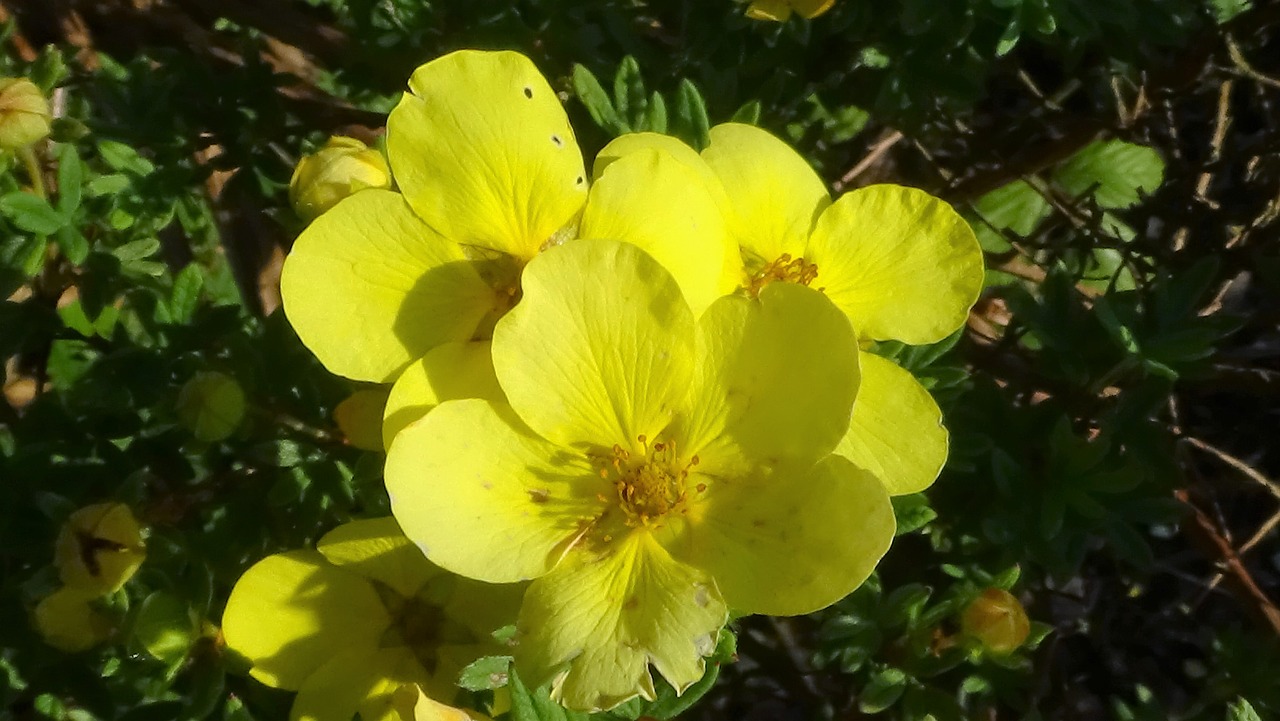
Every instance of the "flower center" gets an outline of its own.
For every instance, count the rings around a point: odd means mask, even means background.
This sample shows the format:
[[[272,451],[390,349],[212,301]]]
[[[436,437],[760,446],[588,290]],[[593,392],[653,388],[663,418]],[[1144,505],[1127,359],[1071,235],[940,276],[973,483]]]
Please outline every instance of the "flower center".
[[[438,663],[437,650],[444,644],[470,643],[475,641],[474,635],[465,628],[448,617],[441,605],[419,595],[408,597],[402,596],[381,582],[372,581],[391,618],[391,623],[385,632],[381,643],[382,647],[407,646],[428,673],[433,673]],[[422,592],[430,593],[432,589],[430,583]]]
[[[769,284],[776,281],[796,283],[807,287],[818,277],[818,266],[814,263],[807,261],[802,257],[793,257],[787,253],[783,253],[775,260],[766,264],[751,276],[745,289],[752,297],[757,297],[762,289]]]
[[[618,445],[614,446],[609,456],[598,458],[601,478],[612,483],[627,526],[655,526],[670,512],[683,512],[687,494],[686,482],[690,469],[700,461],[696,455],[681,465],[674,442],[656,442],[650,445],[645,436],[639,436],[638,440],[643,451],[643,456],[635,456]],[[700,491],[706,488],[700,484],[695,490]]]

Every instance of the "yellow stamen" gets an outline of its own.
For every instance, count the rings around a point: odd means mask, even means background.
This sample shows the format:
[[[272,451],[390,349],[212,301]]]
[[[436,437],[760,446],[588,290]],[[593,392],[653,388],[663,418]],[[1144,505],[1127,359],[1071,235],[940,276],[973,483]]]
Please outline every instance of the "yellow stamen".
[[[757,272],[751,276],[745,289],[747,293],[753,297],[757,297],[762,289],[770,283],[777,281],[796,283],[808,286],[818,277],[818,266],[800,257],[793,258],[789,253],[783,253],[775,260],[765,265]]]

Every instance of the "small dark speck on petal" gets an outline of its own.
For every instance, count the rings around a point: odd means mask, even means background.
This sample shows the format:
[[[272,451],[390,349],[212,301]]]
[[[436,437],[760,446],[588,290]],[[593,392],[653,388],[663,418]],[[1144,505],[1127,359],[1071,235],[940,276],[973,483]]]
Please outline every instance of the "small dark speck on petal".
[[[576,184],[579,185],[583,184],[584,180],[583,176],[579,176],[576,180]]]
[[[533,90],[529,87],[525,87],[523,92],[526,98],[532,99],[533,95]]]
[[[552,142],[558,147],[563,147],[563,142],[558,135],[552,135],[551,138]]]

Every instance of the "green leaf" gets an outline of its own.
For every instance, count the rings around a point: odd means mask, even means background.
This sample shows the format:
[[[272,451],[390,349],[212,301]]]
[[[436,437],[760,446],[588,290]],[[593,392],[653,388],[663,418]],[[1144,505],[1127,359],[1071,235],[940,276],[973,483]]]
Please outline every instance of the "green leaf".
[[[144,260],[157,253],[162,245],[157,238],[152,237],[133,241],[112,249],[112,253],[124,264]]]
[[[201,267],[195,262],[189,264],[179,272],[175,278],[169,301],[169,308],[171,317],[174,323],[184,324],[190,321],[197,307],[204,281],[204,277]]]
[[[597,78],[589,69],[580,64],[574,64],[572,72],[572,83],[575,94],[582,103],[595,123],[601,128],[614,135],[618,135],[630,131],[625,125],[609,97]]]
[[[484,656],[466,666],[461,672],[457,684],[464,689],[471,691],[490,690],[506,686],[509,681],[512,656]]]
[[[46,96],[68,76],[69,72],[62,52],[55,45],[46,45],[39,56],[32,65],[28,75],[32,82],[39,86]]]
[[[1151,148],[1116,140],[1094,142],[1066,161],[1054,174],[1054,180],[1073,196],[1080,196],[1095,188],[1094,197],[1101,208],[1127,208],[1137,203],[1141,194],[1150,194],[1162,184],[1165,164],[1158,152]]]
[[[929,506],[928,499],[922,494],[912,494],[910,495],[892,497],[891,501],[897,521],[897,525],[895,535],[900,536],[919,530],[936,518],[938,514]]]
[[[198,628],[194,617],[187,603],[165,591],[156,591],[147,597],[139,608],[133,630],[133,637],[153,657],[169,665],[176,665],[185,659],[198,637]]]
[[[650,98],[643,122],[640,130],[663,134],[668,130],[668,120],[666,104],[662,95],[655,90]]]
[[[1242,697],[1229,704],[1227,715],[1227,721],[1261,721],[1260,717],[1249,701]]]
[[[1251,9],[1253,5],[1252,0],[1210,0],[1210,6],[1213,12],[1216,21],[1220,24],[1226,23],[1233,19],[1237,16]]]
[[[99,153],[108,166],[119,172],[127,172],[137,175],[148,175],[156,169],[153,163],[140,155],[129,145],[117,141],[107,140],[100,140],[98,144]]]
[[[567,710],[550,699],[546,686],[532,691],[528,689],[520,679],[513,667],[509,677],[509,686],[511,697],[511,721],[585,721],[590,717],[586,714]]]
[[[762,106],[759,100],[751,100],[738,108],[730,119],[731,122],[743,123],[753,125],[758,125],[762,110]]]
[[[901,697],[907,686],[907,675],[901,670],[890,666],[875,673],[860,694],[858,701],[859,710],[865,713],[872,714],[881,712],[892,706]]]
[[[701,151],[710,144],[709,132],[710,126],[707,109],[702,94],[688,78],[682,80],[677,91],[675,107],[675,122],[673,128],[674,134],[685,140],[696,150]]]
[[[68,144],[61,144],[58,149],[58,188],[57,209],[65,216],[70,218],[78,208],[81,202],[84,171],[82,162],[74,145]]]
[[[1004,252],[1010,249],[1011,245],[1001,232],[1006,230],[1022,237],[1029,237],[1050,212],[1050,206],[1041,193],[1026,181],[1020,180],[1005,185],[982,196],[973,207],[980,219],[971,224],[983,249],[989,252]]]
[[[0,197],[0,213],[7,217],[18,229],[41,235],[51,235],[68,223],[66,216],[51,207],[47,201],[39,196],[21,191],[14,191]]]
[[[93,198],[117,194],[128,188],[131,183],[127,175],[117,173],[113,173],[96,177],[87,182],[84,187],[84,193]]]
[[[636,128],[643,118],[647,104],[647,93],[638,62],[633,56],[628,55],[621,61],[614,77],[614,105],[618,113],[629,128]]]

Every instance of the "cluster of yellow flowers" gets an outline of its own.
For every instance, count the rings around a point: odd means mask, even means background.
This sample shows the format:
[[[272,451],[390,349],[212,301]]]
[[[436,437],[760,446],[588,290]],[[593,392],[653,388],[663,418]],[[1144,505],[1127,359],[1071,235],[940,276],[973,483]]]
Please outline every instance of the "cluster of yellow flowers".
[[[529,60],[516,52],[457,51],[418,68],[387,124],[388,178],[361,167],[358,191],[329,206],[299,237],[283,268],[284,310],[302,340],[332,372],[357,380],[393,385],[384,412],[385,480],[395,518],[342,525],[310,550],[272,556],[252,568],[234,590],[223,620],[227,643],[254,662],[253,675],[268,684],[298,691],[295,719],[395,718],[398,701],[421,699],[417,718],[476,718],[418,695],[450,703],[458,668],[490,651],[490,630],[516,622],[508,651],[521,678],[572,709],[597,710],[655,694],[653,669],[679,692],[698,680],[729,614],[804,614],[828,606],[861,585],[890,545],[895,524],[889,497],[926,489],[946,459],[947,437],[937,405],[909,372],[868,351],[875,340],[935,343],[960,328],[983,283],[982,255],[971,229],[947,204],[923,192],[890,184],[863,188],[833,199],[814,170],[783,141],[752,125],[715,126],[702,154],[671,137],[644,133],[622,136],[601,151],[588,174],[560,99]],[[348,180],[322,168],[299,169],[337,188]]]

